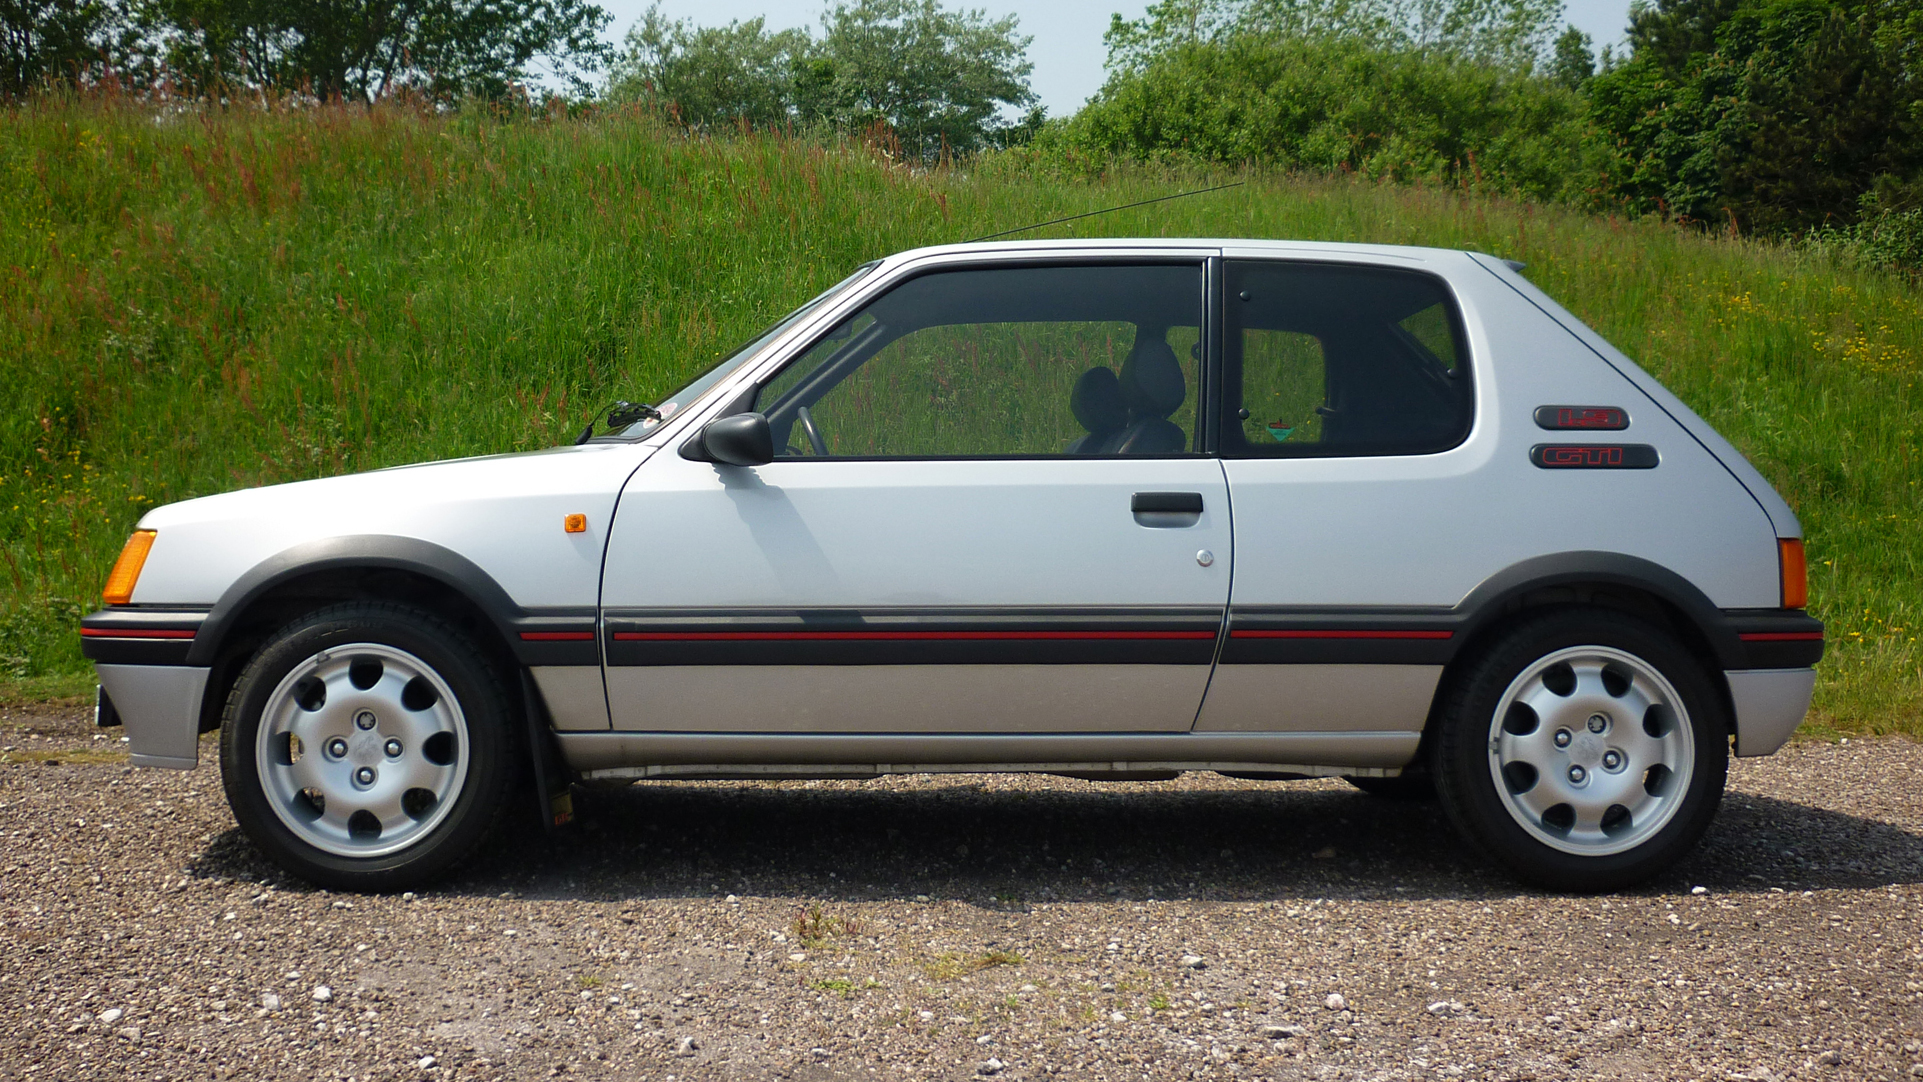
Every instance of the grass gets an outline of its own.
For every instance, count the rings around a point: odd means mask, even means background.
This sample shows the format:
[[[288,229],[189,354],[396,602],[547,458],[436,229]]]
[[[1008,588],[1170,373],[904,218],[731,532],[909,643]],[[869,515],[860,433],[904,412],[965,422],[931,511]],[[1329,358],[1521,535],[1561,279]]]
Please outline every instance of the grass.
[[[854,920],[827,913],[818,905],[814,905],[796,915],[791,927],[792,934],[800,945],[808,949],[820,949],[832,946],[834,940],[861,935],[861,929]]]
[[[864,260],[914,245],[956,240],[1226,178],[1143,167],[1069,168],[1014,153],[935,173],[898,169],[858,145],[823,146],[773,137],[686,140],[628,114],[554,121],[324,108],[284,112],[153,112],[108,100],[47,99],[6,108],[0,131],[0,411],[0,696],[74,694],[86,686],[74,631],[123,538],[146,507],[210,492],[427,459],[540,447],[567,440],[609,399],[649,400]],[[1833,630],[1812,725],[1817,731],[1922,733],[1923,499],[1916,433],[1923,430],[1923,295],[1912,285],[1769,244],[1428,189],[1257,173],[1241,188],[1053,227],[1033,235],[1215,235],[1369,241],[1474,248],[1529,262],[1529,276],[1656,374],[1745,451],[1796,508],[1810,536],[1813,609]]]
[[[885,986],[873,976],[857,981],[851,978],[834,978],[811,981],[809,985],[817,990],[831,993],[845,999],[851,999],[859,992],[881,988]]]

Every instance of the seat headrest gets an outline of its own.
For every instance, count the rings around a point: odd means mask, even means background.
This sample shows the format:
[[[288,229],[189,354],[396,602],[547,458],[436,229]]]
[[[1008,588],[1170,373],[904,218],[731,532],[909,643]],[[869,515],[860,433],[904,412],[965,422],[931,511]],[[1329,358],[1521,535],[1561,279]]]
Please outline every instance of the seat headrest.
[[[1079,377],[1071,392],[1070,407],[1077,421],[1091,434],[1104,435],[1118,431],[1128,423],[1128,405],[1119,381],[1113,370],[1103,366],[1090,369]]]
[[[1161,335],[1152,331],[1138,331],[1136,341],[1122,369],[1120,382],[1129,407],[1137,416],[1166,418],[1182,405],[1186,396],[1186,379],[1172,349]]]

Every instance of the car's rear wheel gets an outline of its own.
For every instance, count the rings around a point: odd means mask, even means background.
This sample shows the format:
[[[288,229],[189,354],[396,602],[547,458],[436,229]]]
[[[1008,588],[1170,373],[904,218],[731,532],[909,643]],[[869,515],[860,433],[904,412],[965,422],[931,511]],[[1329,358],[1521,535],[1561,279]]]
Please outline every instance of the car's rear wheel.
[[[221,737],[222,774],[228,800],[243,830],[270,858],[297,875],[325,886],[353,890],[394,890],[423,884],[473,851],[496,819],[514,779],[511,709],[494,669],[473,645],[443,620],[421,610],[381,603],[354,603],[328,608],[295,621],[270,639],[243,670],[228,701]]]
[[[1726,777],[1729,731],[1723,707],[1702,665],[1672,636],[1635,617],[1608,610],[1564,609],[1521,621],[1466,666],[1448,692],[1435,745],[1435,772],[1444,807],[1460,830],[1521,878],[1552,889],[1582,891],[1617,889],[1646,879],[1671,865],[1698,842],[1719,804]]]

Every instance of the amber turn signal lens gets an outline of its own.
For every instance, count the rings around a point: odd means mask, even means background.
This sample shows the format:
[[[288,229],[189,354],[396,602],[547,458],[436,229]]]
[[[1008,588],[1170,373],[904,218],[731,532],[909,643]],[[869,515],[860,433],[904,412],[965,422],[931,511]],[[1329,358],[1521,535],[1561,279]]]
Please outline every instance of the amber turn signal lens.
[[[568,533],[581,533],[587,530],[587,520],[585,514],[567,514],[564,519],[564,531]]]
[[[1800,609],[1806,607],[1808,600],[1808,580],[1804,544],[1801,539],[1779,539],[1779,554],[1782,607],[1788,609]]]
[[[123,605],[129,603],[137,581],[156,536],[156,532],[152,530],[138,530],[131,535],[110,572],[102,596],[107,605]]]

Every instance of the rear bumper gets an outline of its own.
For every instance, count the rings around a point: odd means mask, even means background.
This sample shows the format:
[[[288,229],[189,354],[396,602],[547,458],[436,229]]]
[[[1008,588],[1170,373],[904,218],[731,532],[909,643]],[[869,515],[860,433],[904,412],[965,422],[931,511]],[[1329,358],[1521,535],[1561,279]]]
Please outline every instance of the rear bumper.
[[[167,665],[95,663],[102,688],[120,717],[129,741],[133,766],[191,769],[197,765],[198,735],[201,704],[210,672],[209,668]]]
[[[1741,758],[1770,755],[1785,743],[1806,716],[1812,697],[1816,674],[1813,668],[1763,669],[1729,671],[1725,673],[1735,714],[1736,739],[1735,754]]]

